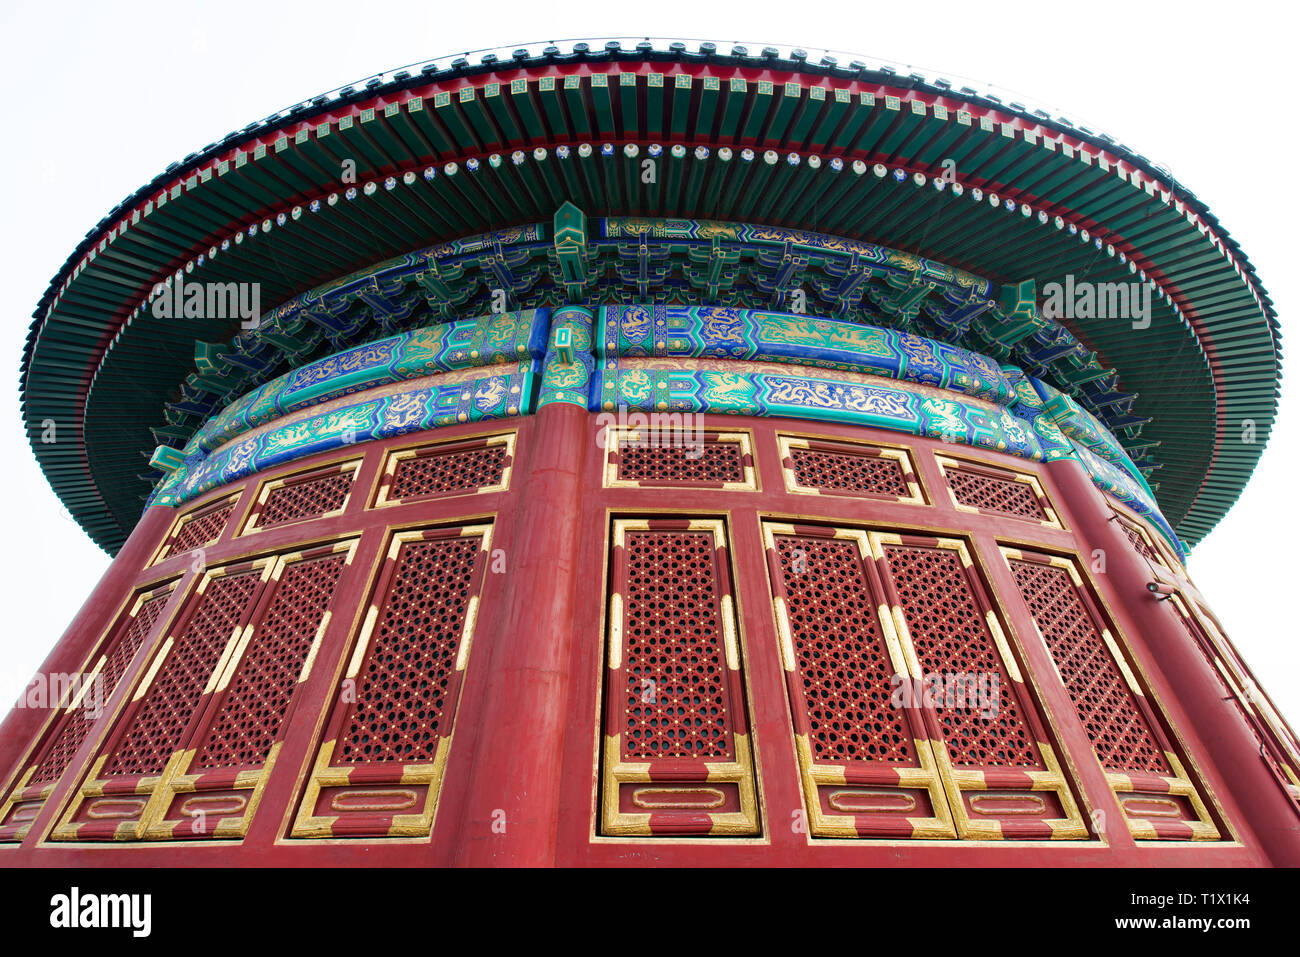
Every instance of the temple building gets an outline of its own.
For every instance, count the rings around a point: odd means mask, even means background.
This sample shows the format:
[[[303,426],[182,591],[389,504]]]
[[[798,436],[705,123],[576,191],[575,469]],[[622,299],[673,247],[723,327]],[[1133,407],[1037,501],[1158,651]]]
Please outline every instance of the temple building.
[[[1226,514],[1254,469],[1275,420],[1282,352],[1275,310],[1250,263],[1214,215],[1167,172],[1109,136],[967,87],[787,48],[616,42],[549,46],[432,61],[294,105],[183,158],[112,210],[75,249],[36,308],[19,380],[30,445],[54,492],[113,563],[40,669],[46,706],[13,708],[0,731],[0,865],[925,865],[1200,866],[1300,865],[1300,744],[1187,574],[1187,554]]]

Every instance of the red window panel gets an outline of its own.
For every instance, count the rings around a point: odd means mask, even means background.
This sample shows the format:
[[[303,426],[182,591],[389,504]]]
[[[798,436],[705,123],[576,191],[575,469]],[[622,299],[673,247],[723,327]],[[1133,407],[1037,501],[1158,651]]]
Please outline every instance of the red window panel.
[[[1223,659],[1207,631],[1195,617],[1180,595],[1174,594],[1168,598],[1191,640],[1219,682],[1222,699],[1231,703],[1243,722],[1251,731],[1256,741],[1258,753],[1288,797],[1300,807],[1300,791],[1293,755],[1289,754],[1285,742],[1279,740],[1253,707],[1249,697],[1234,676],[1230,667]]]
[[[957,834],[921,710],[894,706],[895,675],[908,675],[906,660],[890,618],[876,613],[884,604],[884,594],[865,531],[765,523],[763,527],[775,614],[811,835],[819,837],[862,837],[953,838]]]
[[[967,545],[959,540],[899,536],[855,529],[764,524],[776,616],[813,835],[980,839],[1082,839],[1088,836],[1079,809],[981,581],[974,573]]]
[[[1300,746],[1293,731],[1282,717],[1211,615],[1199,606],[1183,603],[1175,595],[1173,600],[1187,628],[1233,693],[1234,699],[1249,721],[1261,742],[1265,759],[1269,762],[1288,795],[1300,805]]]
[[[1040,637],[1046,646],[1125,816],[1130,832],[1138,839],[1183,840],[1215,840],[1220,836],[1197,789],[1176,754],[1157,712],[1137,681],[1129,661],[1108,626],[1073,559],[1002,548]]]
[[[146,809],[159,793],[158,785],[181,758],[188,726],[214,688],[221,669],[244,630],[255,605],[255,600],[273,565],[270,559],[208,570],[200,580],[172,632],[155,655],[153,663],[94,763],[72,806],[52,835],[55,840],[139,839],[147,825]]]
[[[825,494],[918,504],[925,504],[925,499],[909,454],[906,450],[857,443],[814,440],[787,435],[777,435],[787,491],[818,495]]]
[[[265,483],[262,488],[245,524],[245,532],[335,516],[342,513],[348,502],[360,462],[356,460],[347,463],[337,464]]]
[[[455,442],[445,442],[389,453],[375,503],[375,507],[463,495],[503,491],[508,488],[513,463],[515,432]]]
[[[606,447],[605,487],[686,487],[731,490],[753,490],[757,487],[751,438],[745,432],[725,433],[704,430],[640,429],[610,427],[601,435]]]
[[[220,539],[234,511],[238,496],[231,496],[202,506],[183,516],[177,521],[167,539],[161,547],[153,563],[159,562],[167,558],[211,545]]]
[[[944,771],[958,832],[961,838],[1087,838],[1087,829],[981,578],[976,574],[969,548],[962,540],[872,533],[870,537],[898,631],[915,679],[921,677],[923,705],[927,687],[942,691],[928,712],[938,726],[936,752]]]
[[[75,700],[66,702],[32,752],[5,802],[0,805],[0,841],[21,841],[78,749],[101,718],[103,706],[112,695],[131,661],[153,633],[160,621],[175,586],[174,581],[134,596],[129,607],[114,624],[92,659],[94,664],[83,670],[84,679]]]
[[[192,723],[184,752],[159,789],[162,795],[144,829],[145,839],[181,838],[186,839],[242,837],[247,831],[277,757],[291,716],[296,693],[308,677],[329,620],[330,602],[357,543],[353,540],[279,556],[249,624],[223,669],[203,714]]]
[[[1237,652],[1231,641],[1227,638],[1216,618],[1204,606],[1196,605],[1194,611],[1196,619],[1212,639],[1224,660],[1230,667],[1247,697],[1279,741],[1296,759],[1300,761],[1300,743],[1294,731],[1282,717],[1272,700],[1256,680],[1251,670]]]
[[[1133,547],[1146,561],[1157,567],[1166,568],[1167,564],[1163,559],[1159,551],[1144,530],[1135,524],[1122,517],[1116,515],[1114,519]]]
[[[995,468],[938,454],[936,458],[942,468],[954,506],[959,510],[974,512],[985,512],[1022,519],[1057,528],[1062,527],[1037,478],[1031,475]]]
[[[611,591],[609,595],[601,814],[601,832],[607,835],[754,835],[760,828],[724,522],[710,519],[619,519],[614,522]]]
[[[467,666],[489,551],[490,525],[404,531],[393,536],[368,612],[341,685],[291,832],[294,837],[428,836],[431,832],[452,737],[464,673]]]

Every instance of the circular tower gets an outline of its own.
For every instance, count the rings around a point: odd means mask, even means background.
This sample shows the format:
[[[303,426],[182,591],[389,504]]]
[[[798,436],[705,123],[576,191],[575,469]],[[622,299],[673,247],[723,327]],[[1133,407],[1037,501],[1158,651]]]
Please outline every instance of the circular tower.
[[[74,252],[38,304],[20,382],[31,446],[53,488],[90,536],[117,557],[37,676],[50,706],[13,709],[0,737],[0,864],[679,864],[1300,865],[1300,746],[1188,577],[1184,557],[1228,510],[1255,466],[1275,415],[1281,342],[1273,308],[1248,261],[1211,214],[1167,173],[1108,137],[972,90],[788,48],[611,42],[507,50],[415,66],[293,106],[175,163],[105,217]]]

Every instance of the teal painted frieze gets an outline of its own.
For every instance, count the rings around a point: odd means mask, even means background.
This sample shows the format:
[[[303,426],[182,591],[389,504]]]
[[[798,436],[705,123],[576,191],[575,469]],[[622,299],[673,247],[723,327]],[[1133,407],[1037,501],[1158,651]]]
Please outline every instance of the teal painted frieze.
[[[1074,441],[1078,458],[1096,486],[1140,515],[1159,531],[1180,559],[1186,559],[1187,549],[1162,514],[1154,498],[1146,487],[1138,483],[1128,472],[1095,453],[1083,443]]]
[[[1034,432],[1002,406],[929,387],[848,371],[731,360],[607,357],[602,360],[598,380],[599,408],[609,411],[621,407],[639,411],[696,412],[764,416],[787,416],[805,419],[842,422],[897,431],[1002,451],[1038,461],[1043,455]]]
[[[253,390],[203,425],[185,448],[185,453],[212,449],[253,428],[293,411],[386,384],[437,373],[509,362],[527,362],[543,356],[548,309],[484,315],[478,318],[426,327],[348,349],[291,371]]]
[[[591,384],[595,363],[592,351],[594,310],[583,306],[560,306],[551,311],[550,334],[542,371],[541,388],[537,403],[538,408],[554,403],[566,403],[580,406],[585,409],[589,407]]]
[[[597,357],[615,356],[702,357],[782,362],[865,373],[948,389],[1004,405],[1012,396],[1012,386],[996,363],[987,356],[909,333],[845,321],[795,314],[712,306],[632,305],[602,307],[596,346]]]
[[[315,413],[310,407],[285,416],[221,446],[213,452],[196,451],[157,488],[151,502],[177,506],[209,490],[261,471],[322,452],[374,440],[464,423],[518,416],[530,412],[535,370],[530,361],[452,371],[409,381],[410,388],[377,389],[350,403],[346,396]]]

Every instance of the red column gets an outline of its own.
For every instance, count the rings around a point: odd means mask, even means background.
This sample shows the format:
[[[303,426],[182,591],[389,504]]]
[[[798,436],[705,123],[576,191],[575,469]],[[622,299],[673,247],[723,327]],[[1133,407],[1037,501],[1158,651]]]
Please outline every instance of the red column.
[[[38,674],[73,673],[81,667],[94,644],[109,625],[113,616],[170,526],[176,511],[169,506],[155,506],[148,509],[58,642],[43,663]],[[13,708],[0,728],[0,786],[16,769],[16,765],[50,714],[47,708]],[[49,636],[34,635],[32,640],[43,643]]]
[[[1231,797],[1259,841],[1259,849],[1277,865],[1300,866],[1300,818],[1260,758],[1254,736],[1222,695],[1222,687],[1167,603],[1159,601],[1146,589],[1152,574],[1114,520],[1105,498],[1076,460],[1058,460],[1046,466],[1066,502],[1080,540],[1105,551],[1107,580],[1125,612],[1139,630],[1140,639],[1158,663],[1171,691],[1202,744],[1200,759],[1208,758],[1231,788]]]
[[[568,669],[573,642],[578,541],[582,510],[582,470],[592,441],[586,409],[559,401],[540,408],[524,465],[512,552],[505,556],[509,571],[509,607],[496,634],[491,635],[490,672],[483,726],[477,740],[459,862],[471,865],[549,866],[555,861],[562,758],[569,685]]]

